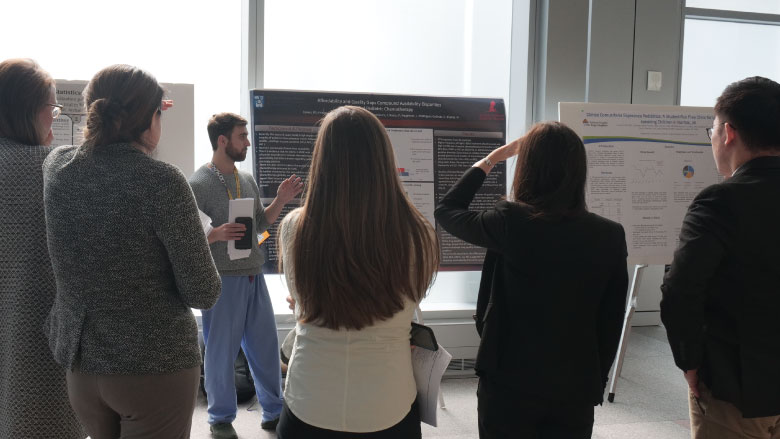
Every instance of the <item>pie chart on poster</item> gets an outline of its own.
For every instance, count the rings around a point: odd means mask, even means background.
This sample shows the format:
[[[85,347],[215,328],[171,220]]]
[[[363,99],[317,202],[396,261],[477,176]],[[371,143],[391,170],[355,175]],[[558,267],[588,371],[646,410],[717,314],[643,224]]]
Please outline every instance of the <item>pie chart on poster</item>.
[[[684,177],[689,179],[693,177],[694,175],[694,170],[693,166],[689,165],[685,165],[683,169],[683,175]]]

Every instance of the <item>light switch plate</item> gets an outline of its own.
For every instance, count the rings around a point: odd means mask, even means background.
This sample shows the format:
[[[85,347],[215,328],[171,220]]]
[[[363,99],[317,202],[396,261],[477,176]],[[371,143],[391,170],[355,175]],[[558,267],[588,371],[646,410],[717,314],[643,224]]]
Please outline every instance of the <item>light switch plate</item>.
[[[647,91],[660,91],[662,86],[662,72],[658,71],[647,71]]]

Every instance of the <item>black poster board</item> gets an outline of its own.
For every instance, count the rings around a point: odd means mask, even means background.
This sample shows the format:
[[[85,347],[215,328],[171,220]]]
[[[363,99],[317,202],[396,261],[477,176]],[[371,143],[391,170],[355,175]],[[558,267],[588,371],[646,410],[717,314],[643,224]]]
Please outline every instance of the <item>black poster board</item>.
[[[377,116],[386,128],[395,152],[399,176],[413,204],[435,225],[433,213],[436,204],[467,168],[497,147],[506,143],[506,119],[503,99],[460,97],[444,97],[349,93],[270,90],[250,90],[254,168],[263,203],[267,205],[275,197],[279,182],[293,174],[306,178],[319,122],[326,113],[342,105],[353,105],[366,108]],[[441,270],[480,270],[485,251],[455,238],[436,225],[442,251]],[[501,162],[492,170],[471,206],[475,211],[493,206],[498,199],[506,194],[506,164]],[[270,230],[272,237],[262,245],[266,254],[266,272],[273,272],[278,263],[276,252],[277,221]],[[300,204],[294,201],[285,206],[280,218]]]

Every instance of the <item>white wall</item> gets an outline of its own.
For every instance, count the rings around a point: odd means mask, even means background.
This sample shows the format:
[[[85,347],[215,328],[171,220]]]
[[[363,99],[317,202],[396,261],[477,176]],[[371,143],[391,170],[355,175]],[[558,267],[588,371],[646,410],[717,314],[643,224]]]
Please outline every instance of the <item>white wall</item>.
[[[641,104],[668,105],[678,105],[678,90],[680,67],[683,18],[683,0],[636,0],[636,18],[634,49],[634,71],[632,93],[632,103]],[[660,91],[647,91],[647,74],[648,70],[661,71],[663,85]]]
[[[167,91],[167,98],[174,101],[174,106],[163,112],[162,123],[162,133],[154,158],[176,165],[188,178],[194,173],[196,150],[195,152],[194,101],[194,86],[190,84],[168,84],[162,83],[163,88]]]

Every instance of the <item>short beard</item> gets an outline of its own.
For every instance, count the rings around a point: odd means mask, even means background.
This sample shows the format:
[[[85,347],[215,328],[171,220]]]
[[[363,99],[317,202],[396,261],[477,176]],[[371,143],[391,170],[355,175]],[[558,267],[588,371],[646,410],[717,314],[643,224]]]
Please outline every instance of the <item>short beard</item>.
[[[232,143],[229,143],[225,149],[226,154],[229,158],[235,162],[243,162],[246,158],[246,152],[242,152],[239,150],[234,149]]]

